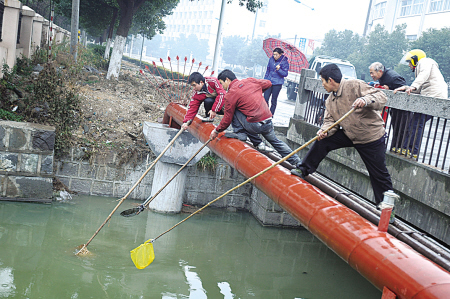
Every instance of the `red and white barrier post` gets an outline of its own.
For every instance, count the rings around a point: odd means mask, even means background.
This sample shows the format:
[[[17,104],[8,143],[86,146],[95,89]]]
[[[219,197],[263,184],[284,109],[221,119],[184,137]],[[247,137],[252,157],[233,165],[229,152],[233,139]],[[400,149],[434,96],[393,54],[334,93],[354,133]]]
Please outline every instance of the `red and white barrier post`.
[[[394,215],[393,211],[395,204],[395,200],[400,198],[400,196],[395,193],[391,190],[389,190],[383,193],[384,197],[382,202],[379,205],[381,212],[380,218],[378,226],[378,231],[385,232],[387,232],[389,224],[390,223],[392,223],[394,219]]]

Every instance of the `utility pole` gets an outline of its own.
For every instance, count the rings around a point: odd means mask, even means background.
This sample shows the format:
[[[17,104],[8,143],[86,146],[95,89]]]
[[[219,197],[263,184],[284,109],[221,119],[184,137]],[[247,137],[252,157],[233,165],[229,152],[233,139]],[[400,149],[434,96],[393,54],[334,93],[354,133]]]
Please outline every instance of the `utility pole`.
[[[216,39],[215,49],[214,53],[213,64],[213,70],[217,77],[218,66],[220,51],[221,51],[220,46],[222,34],[222,24],[224,17],[225,12],[225,8],[227,0],[222,0],[221,10]]]
[[[71,28],[71,37],[70,52],[73,56],[75,63],[77,60],[77,47],[78,39],[79,19],[79,14],[80,0],[72,0],[72,7]]]
[[[252,35],[252,41],[253,41],[255,33],[256,26],[258,13],[259,9],[259,7],[256,11],[255,16],[253,28]]]
[[[363,33],[363,37],[365,37],[367,33],[368,25],[370,14],[370,13],[372,6],[372,0],[370,0],[369,5],[368,11],[367,13],[365,25]]]
[[[142,43],[140,56],[139,67],[140,69],[141,67],[143,52],[145,37],[143,33],[142,34]]]

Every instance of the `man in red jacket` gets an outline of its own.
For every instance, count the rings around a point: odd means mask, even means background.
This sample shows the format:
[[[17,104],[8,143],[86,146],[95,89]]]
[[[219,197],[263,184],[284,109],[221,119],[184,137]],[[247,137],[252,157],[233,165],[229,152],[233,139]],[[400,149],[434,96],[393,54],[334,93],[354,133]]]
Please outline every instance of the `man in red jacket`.
[[[198,72],[194,72],[189,76],[188,83],[194,88],[195,92],[189,105],[189,107],[184,119],[182,127],[187,130],[188,125],[188,121],[192,120],[197,114],[201,104],[203,103],[204,105],[206,117],[203,121],[212,121],[217,114],[223,115],[223,108],[225,91],[217,79],[213,77],[203,77],[203,75]]]
[[[212,139],[216,138],[219,132],[224,131],[231,123],[233,127],[235,138],[242,140],[240,135],[247,136],[256,148],[262,151],[266,151],[266,147],[263,142],[259,134],[263,135],[264,137],[283,158],[293,151],[287,145],[276,137],[273,127],[272,120],[272,115],[262,93],[273,84],[268,80],[260,80],[253,78],[249,78],[242,80],[237,80],[235,74],[229,70],[223,70],[218,77],[219,81],[227,92],[225,96],[225,114],[219,125],[211,132],[210,137]],[[301,163],[301,159],[296,155],[294,155],[287,160],[292,166],[296,166]],[[226,137],[233,135],[225,133]]]

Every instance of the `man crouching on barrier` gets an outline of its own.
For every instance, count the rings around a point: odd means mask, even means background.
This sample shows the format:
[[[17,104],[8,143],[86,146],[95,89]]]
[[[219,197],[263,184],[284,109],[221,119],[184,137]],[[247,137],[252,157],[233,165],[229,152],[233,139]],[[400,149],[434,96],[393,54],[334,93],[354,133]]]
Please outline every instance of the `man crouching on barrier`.
[[[271,151],[271,148],[266,146],[259,135],[260,133],[282,157],[289,155],[292,151],[290,147],[276,137],[272,122],[272,115],[262,93],[272,85],[269,80],[250,78],[238,80],[233,72],[229,70],[224,70],[218,76],[219,81],[223,87],[227,92],[225,96],[225,114],[219,125],[210,133],[210,138],[214,139],[231,124],[235,133],[225,133],[225,137],[236,138],[245,141],[248,137],[255,147],[261,151]],[[295,167],[302,161],[297,155],[293,155],[287,161]]]

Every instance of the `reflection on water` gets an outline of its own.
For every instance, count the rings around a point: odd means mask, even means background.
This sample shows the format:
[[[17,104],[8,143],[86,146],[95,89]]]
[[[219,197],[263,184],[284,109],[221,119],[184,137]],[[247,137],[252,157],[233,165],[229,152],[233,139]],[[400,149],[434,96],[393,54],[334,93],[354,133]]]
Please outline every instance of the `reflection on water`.
[[[283,229],[262,227],[250,214],[242,212],[233,213],[220,210],[210,209],[193,217],[154,242],[155,260],[150,266],[142,270],[135,269],[130,257],[129,251],[166,230],[187,215],[167,215],[145,212],[133,217],[125,218],[116,213],[88,247],[94,255],[82,258],[74,255],[75,248],[88,240],[117,204],[116,199],[95,197],[75,197],[71,203],[55,203],[48,205],[0,202],[0,298],[231,298],[380,298],[380,292],[316,239],[307,231],[295,229]],[[127,201],[122,205],[124,210],[130,208],[132,201]]]

